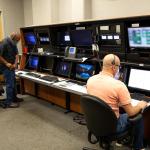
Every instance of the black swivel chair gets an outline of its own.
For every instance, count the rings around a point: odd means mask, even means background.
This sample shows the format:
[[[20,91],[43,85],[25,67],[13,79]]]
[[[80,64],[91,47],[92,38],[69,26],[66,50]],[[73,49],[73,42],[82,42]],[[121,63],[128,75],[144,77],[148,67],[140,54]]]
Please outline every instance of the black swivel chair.
[[[94,144],[98,142],[99,142],[100,147],[106,150],[112,149],[111,148],[111,142],[113,141],[125,139],[125,137],[129,137],[130,134],[131,136],[131,130],[128,130],[123,132],[119,134],[116,134],[117,120],[117,118],[114,112],[109,105],[102,100],[97,97],[90,95],[83,95],[81,98],[81,106],[83,110],[84,116],[85,114],[85,119],[87,123],[87,127],[89,132],[88,135],[88,139],[90,143]],[[140,114],[138,117],[131,119],[131,122],[136,122],[141,116]],[[95,136],[97,140],[96,141],[92,141],[91,136],[93,135]],[[89,150],[89,148],[83,148],[83,150]],[[131,140],[130,142],[134,139]]]

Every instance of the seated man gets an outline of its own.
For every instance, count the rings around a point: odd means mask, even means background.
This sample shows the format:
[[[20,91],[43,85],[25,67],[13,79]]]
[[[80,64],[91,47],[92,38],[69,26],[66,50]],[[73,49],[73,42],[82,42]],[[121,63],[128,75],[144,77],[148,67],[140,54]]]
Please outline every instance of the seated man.
[[[104,57],[103,62],[103,66],[102,71],[98,74],[91,77],[87,82],[87,93],[98,97],[106,102],[114,111],[118,119],[117,131],[118,133],[123,131],[126,130],[129,125],[128,119],[128,116],[133,116],[139,113],[147,104],[147,103],[143,101],[139,101],[138,105],[133,107],[131,104],[131,99],[130,94],[127,88],[124,83],[118,80],[114,79],[114,78],[119,71],[120,62],[119,58],[115,55],[111,54],[109,54]],[[137,150],[143,149],[143,139],[144,133],[143,120],[141,119],[135,128],[134,147]],[[126,113],[124,114],[119,114],[119,106],[124,108],[122,109],[124,109]]]

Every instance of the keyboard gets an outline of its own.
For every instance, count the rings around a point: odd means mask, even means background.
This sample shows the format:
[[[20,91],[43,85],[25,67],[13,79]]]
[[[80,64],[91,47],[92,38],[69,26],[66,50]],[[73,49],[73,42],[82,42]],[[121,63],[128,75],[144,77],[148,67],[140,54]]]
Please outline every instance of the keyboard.
[[[86,83],[78,81],[72,80],[68,80],[67,82],[75,83],[75,84],[83,86],[87,84]]]
[[[48,75],[46,76],[44,76],[40,77],[40,79],[52,82],[56,82],[59,81],[57,77]]]
[[[41,77],[41,75],[31,72],[27,72],[26,75],[27,75],[37,78]]]
[[[131,96],[132,99],[138,100],[142,100],[148,102],[150,102],[150,97],[146,97],[144,94],[136,93],[132,93]]]

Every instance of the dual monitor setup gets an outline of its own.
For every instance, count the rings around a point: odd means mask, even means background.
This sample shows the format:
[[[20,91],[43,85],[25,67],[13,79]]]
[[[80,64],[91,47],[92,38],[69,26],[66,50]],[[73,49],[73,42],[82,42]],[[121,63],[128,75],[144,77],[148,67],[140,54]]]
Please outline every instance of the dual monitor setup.
[[[90,63],[91,62],[86,63],[82,63],[76,62],[67,61],[60,59],[59,60],[53,57],[43,56],[29,55],[28,60],[27,58],[25,69],[27,69],[31,71],[36,71],[47,72],[47,73],[55,75],[64,77],[73,79],[78,80],[85,82],[86,82],[88,78],[95,74],[96,70],[96,64]]]

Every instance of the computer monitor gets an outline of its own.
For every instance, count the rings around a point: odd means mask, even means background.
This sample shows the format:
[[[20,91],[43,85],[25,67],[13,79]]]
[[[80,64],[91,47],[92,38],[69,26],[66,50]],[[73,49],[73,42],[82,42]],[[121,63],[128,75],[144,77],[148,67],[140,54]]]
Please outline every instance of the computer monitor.
[[[146,69],[136,68],[130,68],[129,71],[129,75],[127,84],[128,88],[135,92],[140,91],[147,92],[145,91],[150,91],[150,70]]]
[[[76,65],[75,74],[75,78],[81,80],[85,81],[90,77],[95,74],[95,65],[93,64],[81,63],[77,63]]]
[[[38,69],[39,59],[39,57],[37,56],[29,56],[28,60],[27,61],[27,69],[36,70]]]
[[[132,48],[150,48],[150,27],[138,27],[136,28],[128,28],[128,32],[129,46]]]
[[[40,65],[39,63],[40,69],[42,72],[47,72],[52,73],[54,61],[54,58],[47,56],[41,56],[40,61]]]
[[[27,33],[24,34],[25,41],[27,45],[36,45],[37,41],[35,34],[31,32]]]
[[[62,61],[58,61],[56,65],[56,66],[55,74],[62,76],[69,77],[71,72],[71,62]]]
[[[71,41],[69,32],[58,32],[57,35],[57,45],[62,46],[67,46],[71,45]]]
[[[46,45],[50,44],[50,38],[48,33],[46,32],[39,32],[38,35],[40,44],[42,45]]]
[[[73,30],[75,31],[71,31],[71,38],[74,45],[75,46],[92,46],[93,41],[92,38],[92,31],[90,30]]]

